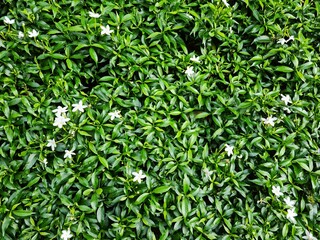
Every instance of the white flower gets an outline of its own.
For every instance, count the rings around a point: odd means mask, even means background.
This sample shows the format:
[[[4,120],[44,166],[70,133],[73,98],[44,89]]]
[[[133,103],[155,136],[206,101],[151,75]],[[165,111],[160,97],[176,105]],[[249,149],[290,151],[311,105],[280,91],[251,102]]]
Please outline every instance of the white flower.
[[[291,110],[289,108],[285,107],[282,109],[287,112],[289,115],[291,112]]]
[[[75,154],[73,150],[69,151],[70,150],[65,150],[64,158],[72,158],[72,155],[76,155]]]
[[[64,107],[58,106],[59,107],[51,112],[54,112],[57,117],[61,116],[63,114],[61,113],[66,113],[68,111],[67,108],[68,107]]]
[[[185,72],[188,77],[192,77],[196,74],[195,73],[193,69],[193,66],[189,66],[188,68],[187,66],[187,70]]]
[[[225,151],[226,151],[228,156],[233,155],[233,152],[234,146],[233,146],[226,144]]]
[[[229,7],[229,5],[226,0],[222,0],[222,2],[227,6],[225,7]]]
[[[206,178],[210,179],[213,172],[214,171],[210,171],[208,168],[204,168],[206,169],[203,169],[204,175],[205,173],[205,178]]]
[[[272,186],[272,193],[276,195],[276,197],[279,197],[283,195],[283,193],[281,191],[279,186]]]
[[[48,163],[47,158],[44,158],[43,161],[43,162],[46,166]]]
[[[290,40],[294,41],[294,36],[290,36],[288,40],[285,42],[289,42]]]
[[[101,15],[100,14],[89,11],[89,16],[93,18],[99,18]]]
[[[277,120],[277,118],[276,117],[272,117],[273,116],[266,118],[267,119],[263,118],[262,117],[262,121],[265,123],[263,124],[274,126],[275,123],[273,122]]]
[[[24,38],[24,33],[20,31],[19,30],[18,37],[19,39]]]
[[[288,103],[292,103],[291,98],[289,95],[283,96],[285,95],[281,94],[281,98],[282,96],[281,100],[286,104],[284,105],[288,105]]]
[[[306,236],[302,237],[303,239],[310,240],[316,240],[318,239],[311,234],[313,233],[311,233],[307,230],[305,230]]]
[[[67,240],[72,237],[72,236],[69,228],[67,231],[65,230],[62,231],[61,239],[66,240]]]
[[[139,172],[133,172],[132,174],[135,176],[133,180],[133,181],[137,182],[136,181],[139,183],[141,183],[142,179],[146,177],[147,176],[143,174],[142,170],[139,170]]]
[[[283,45],[287,42],[284,38],[280,38],[282,39],[279,39],[277,43],[281,43],[279,44]]]
[[[15,21],[15,19],[10,19],[6,16],[4,19],[4,21],[5,23],[10,25],[14,23]]]
[[[84,108],[88,107],[86,106],[88,105],[83,105],[82,100],[79,100],[81,101],[77,104],[72,104],[73,108],[74,107],[72,111],[73,112],[77,111],[77,110],[81,112],[84,112]]]
[[[58,128],[62,128],[70,119],[66,117],[62,116],[57,116],[55,119],[54,124],[53,122],[53,126],[58,126]]]
[[[28,31],[28,35],[30,38],[35,37],[37,37],[39,34],[39,32],[33,29],[30,33],[30,31]]]
[[[292,223],[296,223],[296,220],[294,219],[297,215],[294,211],[294,207],[293,209],[289,209],[287,213],[287,219],[291,221]]]
[[[111,30],[109,25],[108,24],[105,28],[105,26],[101,26],[101,27],[102,28],[101,35],[105,35],[103,34],[108,35],[109,35],[115,31]]]
[[[119,110],[115,110],[117,111],[111,112],[107,115],[110,115],[110,119],[113,120],[116,118],[121,118],[121,112]]]
[[[200,63],[200,57],[198,56],[199,57],[193,56],[193,57],[189,59],[194,62]]]
[[[287,205],[292,208],[292,206],[293,208],[296,201],[290,199],[290,197],[286,197],[284,200],[286,204]]]
[[[55,139],[50,139],[52,140],[48,140],[48,142],[47,147],[51,147],[52,151],[54,151],[57,145],[56,144]]]

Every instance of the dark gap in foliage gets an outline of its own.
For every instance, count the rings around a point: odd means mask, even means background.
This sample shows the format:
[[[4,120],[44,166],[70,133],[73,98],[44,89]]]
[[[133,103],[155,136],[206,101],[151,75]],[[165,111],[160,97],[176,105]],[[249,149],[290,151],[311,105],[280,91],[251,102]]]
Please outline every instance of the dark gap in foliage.
[[[188,50],[188,52],[196,52],[196,54],[200,55],[201,53],[201,47],[202,41],[201,39],[190,34],[191,30],[191,26],[186,26],[184,29],[184,30],[177,31],[177,32],[182,40],[184,41],[185,45]]]

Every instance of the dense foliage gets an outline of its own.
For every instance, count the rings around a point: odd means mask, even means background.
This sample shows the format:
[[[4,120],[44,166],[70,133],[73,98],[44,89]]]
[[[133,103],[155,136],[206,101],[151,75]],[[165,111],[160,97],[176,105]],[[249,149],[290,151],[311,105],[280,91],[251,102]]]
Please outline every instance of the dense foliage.
[[[317,239],[320,235],[319,221],[320,185],[320,105],[319,39],[320,35],[320,2],[315,0],[236,0],[174,0],[87,1],[75,0],[7,0],[2,3],[0,23],[0,211],[1,239],[170,239],[302,239]]]

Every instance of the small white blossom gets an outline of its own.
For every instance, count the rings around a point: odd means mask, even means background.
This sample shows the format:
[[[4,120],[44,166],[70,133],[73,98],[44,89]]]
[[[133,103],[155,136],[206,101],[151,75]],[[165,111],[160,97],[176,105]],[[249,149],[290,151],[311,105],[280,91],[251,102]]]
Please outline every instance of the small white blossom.
[[[305,230],[305,232],[306,236],[302,237],[303,239],[310,240],[316,240],[318,239],[311,234],[313,233],[311,233],[307,230]]]
[[[84,112],[84,108],[87,108],[87,105],[83,105],[82,100],[79,100],[81,101],[77,104],[72,104],[73,108],[74,107],[72,111],[73,112],[77,111]]]
[[[189,59],[194,62],[200,63],[200,57],[198,56],[199,57],[194,56]]]
[[[286,216],[288,220],[289,220],[293,223],[296,223],[295,217],[298,215],[294,212],[294,207],[293,209],[289,209],[287,213],[287,216]]]
[[[264,124],[274,126],[275,123],[273,122],[277,120],[277,118],[275,117],[271,117],[273,116],[266,118],[262,118],[262,122],[263,120]]]
[[[57,145],[56,144],[55,139],[50,139],[52,140],[48,140],[48,142],[47,147],[51,147],[52,151],[54,151]]]
[[[43,161],[43,162],[46,166],[48,163],[47,158],[44,158]]]
[[[68,111],[67,108],[68,107],[64,107],[58,106],[59,107],[51,112],[54,112],[57,117],[61,116],[63,114],[61,113],[66,113]]]
[[[291,98],[289,95],[285,95],[281,94],[281,98],[282,96],[281,100],[286,104],[284,105],[288,105],[288,103],[292,103]]]
[[[139,170],[139,172],[135,172],[131,173],[135,176],[133,180],[134,181],[140,183],[141,183],[142,179],[147,177],[146,176],[146,175],[143,174],[142,170]]]
[[[28,35],[30,38],[35,37],[37,37],[39,34],[39,32],[33,29],[32,31],[28,31]]]
[[[288,40],[285,42],[289,42],[290,40],[294,41],[294,36],[290,36]]]
[[[72,237],[70,230],[70,229],[66,230],[63,230],[62,232],[61,239],[63,240],[67,240]]]
[[[284,38],[280,38],[282,39],[279,39],[277,43],[281,43],[279,44],[283,45],[287,42]]]
[[[119,110],[115,110],[117,111],[111,112],[107,115],[110,115],[110,119],[113,120],[116,118],[121,118],[121,112]]]
[[[89,11],[89,16],[93,18],[99,18],[101,15],[100,14]]]
[[[16,19],[10,19],[6,16],[4,19],[4,21],[5,23],[10,25],[13,24],[14,24],[15,20]]]
[[[188,77],[192,77],[196,74],[195,73],[193,69],[193,66],[189,66],[188,68],[187,66],[187,70],[185,72]]]
[[[72,155],[76,155],[75,154],[73,150],[69,151],[70,150],[65,150],[64,158],[72,158]]]
[[[279,186],[272,186],[272,193],[276,195],[276,197],[279,197],[283,195],[283,192],[282,194],[281,190]]]
[[[58,126],[56,127],[61,128],[71,119],[63,116],[59,116],[57,117],[56,117],[54,122],[53,125],[54,126]]]
[[[19,39],[24,38],[24,33],[20,31],[19,30],[18,37]]]
[[[234,155],[233,154],[233,152],[234,146],[233,146],[226,144],[225,151],[226,151],[228,156]]]
[[[291,110],[289,108],[285,107],[282,109],[287,112],[289,115],[291,112]]]
[[[290,197],[286,197],[284,200],[286,204],[287,205],[292,208],[294,207],[296,201],[290,199]]]
[[[225,7],[229,7],[229,5],[227,1],[226,0],[222,0],[222,2],[227,6]]]
[[[205,173],[205,178],[206,178],[210,179],[213,172],[214,171],[210,171],[208,168],[204,168],[206,169],[203,169],[204,175]]]
[[[102,35],[109,35],[115,31],[111,30],[109,25],[105,26],[101,26],[102,29],[101,34]]]

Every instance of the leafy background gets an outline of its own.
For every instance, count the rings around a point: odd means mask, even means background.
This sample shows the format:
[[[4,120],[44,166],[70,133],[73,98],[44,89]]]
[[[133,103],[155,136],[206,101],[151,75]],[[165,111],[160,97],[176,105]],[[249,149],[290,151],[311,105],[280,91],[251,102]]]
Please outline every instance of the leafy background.
[[[316,1],[285,0],[229,1],[230,7],[218,0],[204,1],[179,0],[172,2],[164,0],[97,1],[63,0],[37,1],[5,0],[1,9],[0,38],[0,77],[1,81],[0,114],[0,213],[1,239],[59,239],[63,230],[70,229],[74,239],[299,239],[308,231],[316,237],[320,234],[318,209],[320,200],[319,189],[320,162],[319,137],[319,26],[320,3]],[[55,115],[51,112],[59,106],[68,106],[70,122],[61,129],[53,126]],[[288,206],[282,200],[288,196],[295,201],[296,223],[287,219]],[[71,111],[73,105],[81,100],[88,106],[83,113]],[[147,177],[140,183],[134,182],[132,173],[141,170]],[[262,118],[277,117],[274,127],[264,124]],[[114,31],[109,35],[101,35],[101,26],[108,25]],[[64,159],[65,149],[73,149],[76,154],[72,159]],[[277,198],[272,191],[272,186],[279,186],[284,195]],[[293,102],[287,107],[281,99],[281,94],[290,96]],[[55,139],[58,144],[54,152],[47,146],[49,139]],[[187,77],[185,71],[191,65],[196,73],[194,77]],[[122,117],[111,120],[109,113],[120,110]],[[39,36],[29,39],[28,31],[39,30]],[[12,26],[3,22],[5,16],[16,20]],[[225,150],[227,144],[235,147],[230,157]],[[278,40],[291,37],[295,39],[282,45]],[[101,14],[99,18],[89,17],[89,11]],[[194,56],[200,56],[200,64],[189,59]],[[19,30],[25,34],[24,38],[18,38]]]

